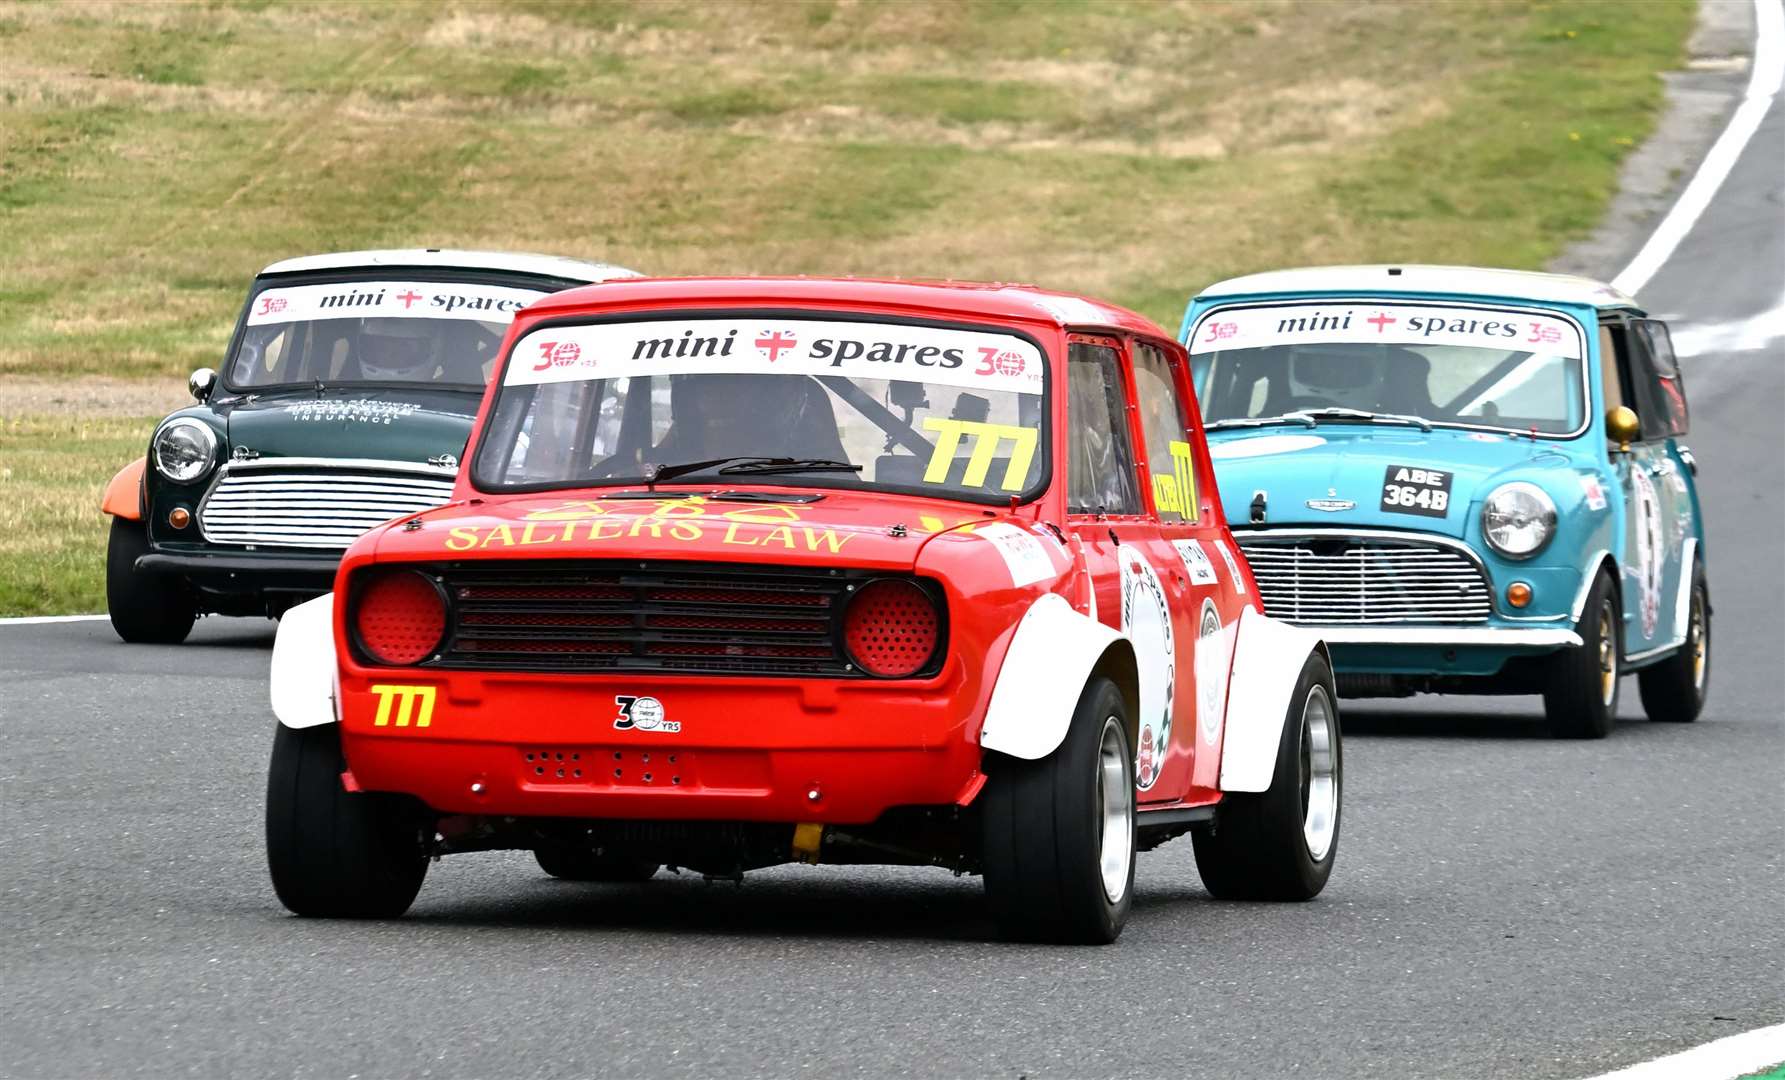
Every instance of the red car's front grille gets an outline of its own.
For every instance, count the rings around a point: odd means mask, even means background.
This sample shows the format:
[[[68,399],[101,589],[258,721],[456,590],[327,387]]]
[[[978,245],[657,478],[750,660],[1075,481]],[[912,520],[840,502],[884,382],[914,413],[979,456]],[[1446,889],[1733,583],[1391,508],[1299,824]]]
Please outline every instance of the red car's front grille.
[[[844,653],[838,628],[844,601],[869,576],[845,570],[664,562],[458,562],[419,568],[441,580],[451,605],[450,629],[444,650],[424,666],[454,669],[576,673],[676,671],[689,673],[848,676],[860,675]]]

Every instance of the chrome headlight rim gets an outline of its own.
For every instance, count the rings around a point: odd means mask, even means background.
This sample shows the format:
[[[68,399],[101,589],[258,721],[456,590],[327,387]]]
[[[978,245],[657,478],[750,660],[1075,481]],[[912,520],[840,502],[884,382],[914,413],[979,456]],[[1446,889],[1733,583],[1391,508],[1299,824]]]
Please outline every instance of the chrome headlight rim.
[[[199,420],[189,417],[181,417],[166,422],[156,431],[151,444],[151,454],[157,471],[170,482],[190,485],[201,480],[217,465],[219,441],[213,428]],[[192,470],[184,473],[169,465],[165,457],[167,449],[166,440],[171,433],[186,430],[194,431],[203,447],[203,460],[195,460],[188,468]]]
[[[1494,553],[1507,560],[1522,561],[1532,558],[1545,549],[1557,533],[1558,515],[1555,502],[1541,486],[1528,481],[1512,481],[1497,486],[1482,503],[1481,524],[1484,541]],[[1535,519],[1543,531],[1539,540],[1527,550],[1514,550],[1503,545],[1497,538],[1490,518],[1496,511],[1496,503],[1504,497],[1517,493],[1527,495],[1535,499],[1540,507]]]

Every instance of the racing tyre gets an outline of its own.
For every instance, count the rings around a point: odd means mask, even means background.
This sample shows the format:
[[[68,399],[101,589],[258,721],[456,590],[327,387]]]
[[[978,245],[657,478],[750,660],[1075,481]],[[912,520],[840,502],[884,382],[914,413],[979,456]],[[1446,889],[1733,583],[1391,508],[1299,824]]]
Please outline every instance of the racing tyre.
[[[1707,695],[1710,672],[1711,616],[1707,585],[1702,568],[1695,566],[1692,581],[1686,642],[1682,648],[1665,660],[1638,673],[1639,694],[1646,714],[1651,721],[1690,722],[1698,719]]]
[[[539,866],[547,874],[566,881],[619,883],[642,882],[653,877],[660,866],[656,862],[622,857],[571,847],[538,848],[534,853]]]
[[[1135,759],[1128,735],[1128,706],[1119,689],[1108,678],[1096,677],[1084,689],[1063,742],[1050,756],[1033,762],[1003,755],[988,756],[988,781],[981,799],[981,838],[985,887],[990,911],[1001,933],[1014,939],[1085,944],[1109,944],[1119,937],[1131,906],[1135,855]]]
[[[1342,749],[1333,673],[1326,658],[1318,652],[1309,655],[1299,676],[1284,723],[1270,786],[1265,792],[1228,794],[1219,806],[1214,829],[1193,832],[1193,846],[1199,872],[1208,891],[1218,899],[1282,901],[1306,901],[1321,893],[1330,875],[1339,839],[1342,780]]]
[[[1577,630],[1584,644],[1559,651],[1552,658],[1543,696],[1546,722],[1551,735],[1558,738],[1598,739],[1606,737],[1614,727],[1621,674],[1620,628],[1622,624],[1619,600],[1610,575],[1601,569],[1588,596]]]
[[[266,828],[268,861],[275,890],[283,905],[300,916],[346,918],[391,918],[404,914],[417,894],[429,864],[423,842],[424,821],[408,801],[396,796],[345,791],[341,778],[345,765],[335,723],[298,730],[279,724],[269,771]]]
[[[123,641],[130,643],[178,644],[186,639],[197,617],[195,605],[179,579],[169,576],[137,573],[134,567],[137,558],[150,550],[144,524],[114,517],[111,525],[106,568],[106,590],[109,617],[115,631]]]

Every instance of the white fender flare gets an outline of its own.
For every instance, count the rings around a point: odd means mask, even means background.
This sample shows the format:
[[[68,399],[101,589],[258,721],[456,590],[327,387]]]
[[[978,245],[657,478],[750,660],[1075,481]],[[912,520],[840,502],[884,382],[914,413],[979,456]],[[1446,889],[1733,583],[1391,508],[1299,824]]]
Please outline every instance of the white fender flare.
[[[297,729],[313,727],[336,722],[336,688],[338,677],[333,631],[333,594],[327,594],[289,608],[280,619],[272,654],[270,677],[270,698],[276,718],[286,727]]]
[[[1110,645],[1125,638],[1119,632],[1073,609],[1064,597],[1050,593],[1036,600],[1019,621],[992,693],[980,735],[981,747],[1028,760],[1038,760],[1052,753],[1063,741],[1089,675]]]
[[[1241,614],[1231,670],[1218,785],[1222,791],[1263,792],[1270,786],[1292,694],[1309,655],[1323,647],[1319,634],[1267,616],[1247,606]]]

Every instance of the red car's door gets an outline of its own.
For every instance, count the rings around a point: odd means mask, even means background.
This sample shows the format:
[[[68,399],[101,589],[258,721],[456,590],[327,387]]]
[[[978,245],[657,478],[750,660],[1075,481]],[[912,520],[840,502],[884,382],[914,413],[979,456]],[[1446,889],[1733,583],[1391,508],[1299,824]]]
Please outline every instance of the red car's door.
[[[1103,623],[1128,634],[1140,655],[1140,739],[1136,747],[1137,781],[1143,794],[1158,781],[1163,748],[1159,738],[1169,726],[1173,663],[1169,645],[1175,629],[1169,618],[1165,586],[1145,553],[1158,541],[1158,529],[1143,497],[1131,423],[1130,390],[1124,372],[1124,344],[1115,337],[1070,334],[1067,370],[1067,526],[1072,542],[1082,549],[1092,584],[1097,616]]]
[[[1173,742],[1172,758],[1185,760],[1187,772],[1182,778],[1167,774],[1189,801],[1202,802],[1216,798],[1227,685],[1240,612],[1253,588],[1221,517],[1211,464],[1196,414],[1187,357],[1178,343],[1141,339],[1134,342],[1132,367],[1152,505],[1170,558],[1182,575],[1182,634],[1177,644],[1180,684],[1178,737]]]

